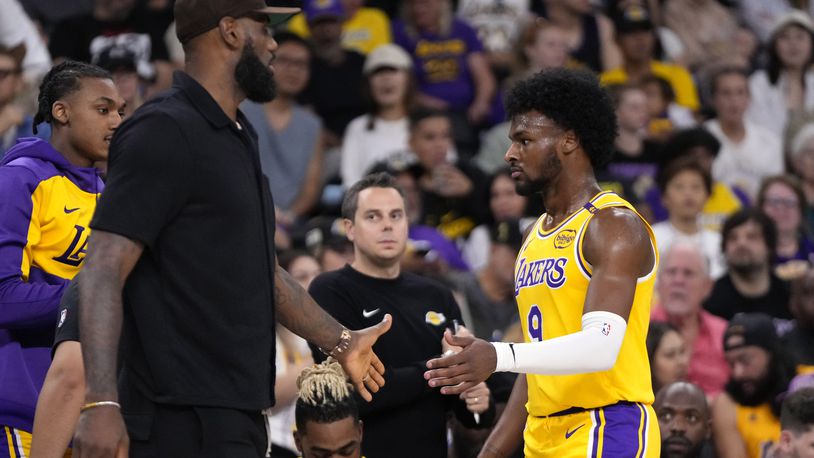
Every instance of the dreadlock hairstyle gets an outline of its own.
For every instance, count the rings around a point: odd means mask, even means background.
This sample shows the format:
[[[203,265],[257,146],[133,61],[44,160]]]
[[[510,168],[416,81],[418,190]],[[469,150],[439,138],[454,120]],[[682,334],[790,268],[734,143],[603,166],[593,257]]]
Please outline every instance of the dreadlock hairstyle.
[[[95,65],[71,60],[66,60],[50,69],[39,86],[38,109],[33,121],[33,134],[37,133],[37,125],[43,122],[53,123],[52,107],[55,102],[80,89],[80,79],[85,78],[112,79],[112,75],[107,71]]]
[[[298,396],[295,409],[295,420],[298,431],[304,432],[306,422],[311,421],[324,424],[330,423],[351,417],[358,422],[359,418],[358,408],[353,396],[353,387],[347,380],[346,376],[340,364],[331,357],[322,363],[304,369],[297,379]]]

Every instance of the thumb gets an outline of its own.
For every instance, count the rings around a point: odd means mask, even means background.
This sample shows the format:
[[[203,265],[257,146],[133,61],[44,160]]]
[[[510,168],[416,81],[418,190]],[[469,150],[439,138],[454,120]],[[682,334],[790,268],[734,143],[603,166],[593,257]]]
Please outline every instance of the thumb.
[[[392,316],[389,314],[385,314],[385,315],[381,322],[373,326],[374,333],[378,336],[385,334],[391,327],[392,323]]]
[[[474,337],[470,336],[462,335],[453,335],[451,331],[445,330],[444,337],[447,343],[451,345],[461,347],[465,347],[469,345],[474,341]]]

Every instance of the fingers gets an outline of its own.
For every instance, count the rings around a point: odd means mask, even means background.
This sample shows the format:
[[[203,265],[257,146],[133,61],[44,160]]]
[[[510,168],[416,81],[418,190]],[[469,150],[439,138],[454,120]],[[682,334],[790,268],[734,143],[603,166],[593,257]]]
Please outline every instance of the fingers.
[[[454,335],[447,329],[445,332],[444,337],[449,344],[454,346],[465,347],[471,345],[475,340],[474,336],[468,335]]]
[[[366,385],[371,391],[376,392],[385,384],[385,379],[381,374],[371,368],[364,380]]]
[[[473,386],[475,384],[472,382],[459,382],[457,385],[451,382],[449,383],[455,386],[445,386],[440,390],[441,394],[446,395],[457,395],[465,391]]]
[[[355,386],[357,391],[364,400],[368,402],[372,401],[372,395],[368,390],[365,385],[365,382],[360,381],[358,382],[354,382],[354,386]]]
[[[371,363],[371,367],[379,374],[383,375],[385,372],[385,368],[383,364],[376,354],[374,352],[372,355]]]
[[[424,375],[425,379],[429,381],[429,386],[438,386],[442,385],[438,380],[442,380],[468,373],[466,364],[461,364],[443,368],[426,371]],[[447,385],[445,382],[443,385]]]
[[[461,352],[448,356],[437,358],[432,359],[427,362],[427,366],[429,369],[446,368],[464,363],[466,360],[466,356]],[[430,378],[425,376],[425,380]]]

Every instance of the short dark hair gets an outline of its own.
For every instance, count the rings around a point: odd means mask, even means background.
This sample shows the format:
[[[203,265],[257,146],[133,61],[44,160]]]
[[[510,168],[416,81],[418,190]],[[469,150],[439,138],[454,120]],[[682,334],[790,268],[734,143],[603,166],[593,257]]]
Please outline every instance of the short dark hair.
[[[697,161],[689,157],[684,157],[672,161],[660,170],[657,175],[657,185],[662,195],[664,195],[669,184],[676,176],[682,172],[687,171],[695,172],[701,176],[707,194],[711,196],[712,190],[712,179],[710,173]]]
[[[665,100],[670,103],[674,102],[676,98],[675,90],[668,80],[662,77],[652,74],[644,76],[640,82],[639,86],[643,88],[649,84],[655,84],[658,88]]]
[[[449,120],[450,118],[448,113],[444,110],[422,107],[411,110],[408,116],[409,130],[412,133],[419,123],[427,119],[434,118],[443,118]]]
[[[814,387],[805,387],[797,390],[785,397],[781,409],[780,422],[782,430],[788,430],[796,434],[804,433],[814,425]]]
[[[710,76],[710,94],[714,96],[718,88],[720,78],[729,75],[741,75],[748,83],[749,74],[747,70],[740,66],[729,64],[716,69]]]
[[[721,250],[725,252],[728,238],[732,231],[746,223],[752,221],[760,226],[763,238],[769,250],[770,256],[769,262],[773,262],[776,254],[777,232],[773,222],[760,208],[748,207],[740,210],[729,216],[724,222],[721,231]]]
[[[703,127],[696,127],[677,131],[667,140],[662,149],[662,154],[666,162],[679,158],[687,154],[689,150],[698,147],[702,147],[709,151],[713,158],[717,156],[722,144],[716,137]]]
[[[788,174],[783,174],[767,177],[762,181],[757,196],[757,207],[762,209],[765,203],[766,193],[769,187],[775,184],[780,184],[784,185],[794,193],[798,200],[797,210],[800,212],[801,218],[800,224],[804,226],[806,224],[805,217],[806,213],[807,201],[801,182],[796,176]]]
[[[295,43],[300,45],[308,50],[309,55],[313,54],[313,48],[310,42],[304,39],[300,36],[294,33],[287,31],[274,31],[274,39],[279,47],[285,43]]]
[[[382,188],[391,188],[396,190],[404,200],[405,194],[403,190],[398,184],[393,176],[385,172],[379,173],[371,174],[364,177],[355,183],[346,191],[341,208],[341,216],[346,219],[353,221],[356,212],[358,208],[358,196],[360,192],[366,189],[375,187]]]
[[[533,111],[537,111],[553,121],[560,127],[574,132],[595,169],[604,166],[610,159],[614,149],[614,141],[617,134],[617,124],[614,106],[608,94],[600,85],[596,76],[587,71],[563,69],[548,69],[518,83],[509,91],[506,101],[506,111],[509,118]]]
[[[51,111],[53,104],[58,100],[80,89],[80,79],[85,78],[112,79],[111,73],[95,65],[72,60],[66,60],[50,69],[44,77],[39,87],[38,108],[33,120],[33,133],[37,133],[37,125],[43,122],[54,123]]]
[[[310,421],[323,424],[336,422],[349,417],[359,422],[359,410],[353,395],[354,388],[348,383],[345,375],[339,363],[330,358],[322,363],[304,369],[297,379],[298,397],[295,406],[295,423],[300,434],[306,434],[306,423]]]

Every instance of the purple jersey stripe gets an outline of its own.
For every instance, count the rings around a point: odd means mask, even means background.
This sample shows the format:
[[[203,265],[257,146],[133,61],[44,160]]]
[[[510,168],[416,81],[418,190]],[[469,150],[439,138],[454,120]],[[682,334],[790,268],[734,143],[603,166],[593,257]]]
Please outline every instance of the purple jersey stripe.
[[[643,419],[641,409],[638,404],[625,402],[603,408],[605,420],[605,429],[603,435],[603,442],[602,455],[617,458],[633,458],[639,456],[641,441],[640,430]]]

